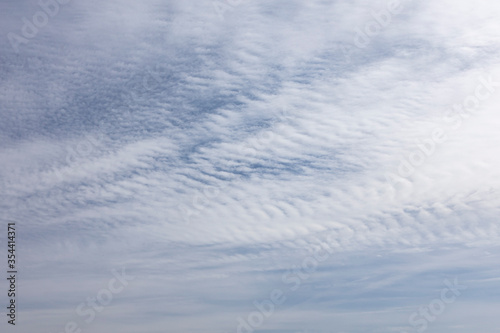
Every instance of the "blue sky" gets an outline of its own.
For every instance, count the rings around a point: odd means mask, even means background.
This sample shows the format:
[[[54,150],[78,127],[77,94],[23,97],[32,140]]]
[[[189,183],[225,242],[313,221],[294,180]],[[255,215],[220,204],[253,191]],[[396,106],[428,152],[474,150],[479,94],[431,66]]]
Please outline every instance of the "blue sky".
[[[201,332],[325,333],[408,332],[498,332],[500,167],[499,147],[500,61],[500,5],[491,1],[357,1],[165,0],[13,1],[0,1],[0,114],[0,174],[2,221],[17,221],[19,263],[18,332]]]

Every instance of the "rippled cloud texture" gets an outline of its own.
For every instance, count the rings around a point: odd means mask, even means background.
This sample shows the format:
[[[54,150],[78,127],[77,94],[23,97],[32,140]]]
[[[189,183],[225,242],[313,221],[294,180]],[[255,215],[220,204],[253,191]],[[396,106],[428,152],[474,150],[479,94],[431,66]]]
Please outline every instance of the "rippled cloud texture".
[[[500,125],[500,6],[496,1],[338,0],[95,1],[65,0],[17,1],[5,0],[0,3],[0,137],[1,220],[17,220],[19,264],[18,332],[173,332],[354,333],[377,332],[498,332],[499,283]]]

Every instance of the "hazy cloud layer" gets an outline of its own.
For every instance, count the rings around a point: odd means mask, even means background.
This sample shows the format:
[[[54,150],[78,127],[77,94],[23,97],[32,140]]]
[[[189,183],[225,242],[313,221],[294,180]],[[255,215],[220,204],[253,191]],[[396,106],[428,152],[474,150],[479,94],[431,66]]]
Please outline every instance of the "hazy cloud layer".
[[[60,332],[73,320],[85,332],[238,332],[239,318],[246,319],[275,288],[284,291],[286,300],[252,330],[263,332],[415,332],[424,325],[408,322],[413,313],[440,296],[444,281],[457,279],[467,288],[433,320],[426,319],[428,332],[497,332],[498,285],[500,174],[498,106],[500,102],[500,5],[490,1],[400,1],[321,1],[75,1],[62,2],[4,1],[1,5],[0,98],[0,173],[2,220],[18,220],[20,269],[20,331]],[[89,322],[74,310],[102,290],[122,267],[135,279]],[[309,273],[293,271],[306,262],[326,246],[331,252]]]

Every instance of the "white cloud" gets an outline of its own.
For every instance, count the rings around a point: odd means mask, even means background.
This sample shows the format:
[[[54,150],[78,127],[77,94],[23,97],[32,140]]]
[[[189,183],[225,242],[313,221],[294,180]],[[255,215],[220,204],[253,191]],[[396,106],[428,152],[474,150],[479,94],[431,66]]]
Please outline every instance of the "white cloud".
[[[355,45],[357,31],[377,21],[373,13],[389,9],[387,1],[273,1],[234,1],[221,20],[211,1],[69,2],[17,55],[5,38],[2,49],[0,179],[3,191],[2,218],[18,221],[25,256],[23,269],[30,278],[24,287],[31,320],[24,325],[31,330],[38,320],[48,320],[47,329],[58,331],[71,316],[62,309],[77,305],[87,297],[73,287],[78,284],[92,296],[96,287],[81,284],[89,277],[106,282],[109,270],[125,264],[137,277],[136,285],[103,312],[90,330],[96,332],[113,330],[157,332],[167,325],[175,331],[236,331],[236,317],[248,315],[254,301],[283,286],[282,271],[300,264],[309,251],[333,234],[335,253],[267,324],[263,330],[331,330],[331,315],[343,314],[337,330],[357,332],[397,330],[420,303],[420,292],[431,295],[444,276],[462,275],[482,291],[495,276],[489,269],[493,259],[476,254],[486,250],[496,256],[494,245],[498,242],[499,172],[496,148],[499,142],[498,87],[471,112],[449,113],[454,105],[465,102],[489,76],[498,83],[498,6],[488,1],[405,2],[404,8],[361,49]],[[413,173],[394,185],[386,180],[387,173],[397,174],[402,162],[411,160],[438,127],[448,140],[438,143]],[[471,288],[470,296],[435,328],[444,332],[474,324],[458,315],[468,306],[488,307],[494,301]],[[13,18],[2,22],[3,31],[21,31],[23,18],[40,9],[28,3],[8,4]],[[147,325],[123,327],[117,323],[135,312],[147,316]],[[42,307],[40,290],[52,290],[53,303]],[[52,279],[66,272],[76,272],[65,279]],[[496,317],[485,315],[485,321],[494,325]],[[380,268],[376,253],[385,256]],[[425,283],[414,285],[425,273]]]

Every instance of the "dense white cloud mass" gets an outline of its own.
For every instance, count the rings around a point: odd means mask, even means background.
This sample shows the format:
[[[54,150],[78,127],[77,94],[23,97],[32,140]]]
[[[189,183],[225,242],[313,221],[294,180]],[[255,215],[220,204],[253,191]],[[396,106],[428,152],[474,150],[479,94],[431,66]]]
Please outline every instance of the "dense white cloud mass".
[[[500,113],[500,4],[493,1],[341,0],[206,0],[88,1],[68,0],[2,1],[1,7],[0,74],[0,173],[2,221],[17,221],[19,262],[19,332],[238,332],[364,333],[369,332],[498,332],[500,201]]]

